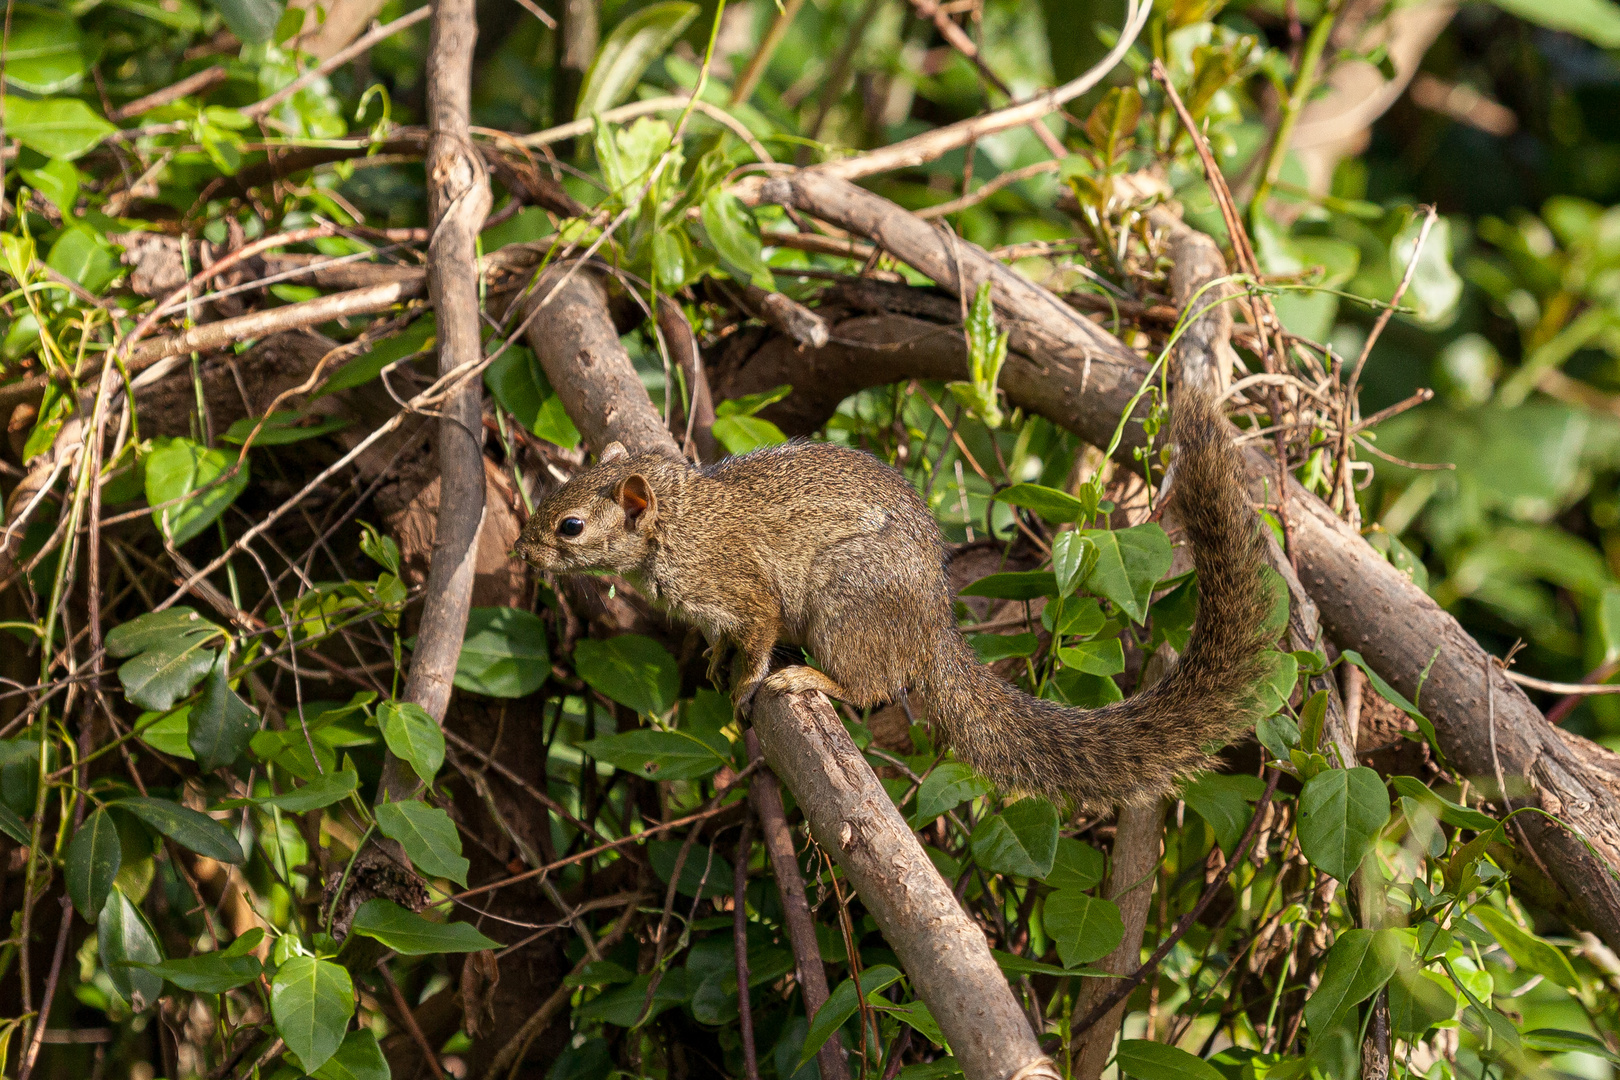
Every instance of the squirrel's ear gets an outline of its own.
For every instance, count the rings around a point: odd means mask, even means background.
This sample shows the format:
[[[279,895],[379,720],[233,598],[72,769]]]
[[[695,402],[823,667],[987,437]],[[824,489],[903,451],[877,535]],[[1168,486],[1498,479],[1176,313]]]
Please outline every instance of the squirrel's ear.
[[[627,527],[634,530],[650,525],[655,519],[657,512],[656,497],[645,477],[638,473],[628,477],[619,484],[616,491],[616,499],[624,512]]]
[[[599,464],[605,464],[623,458],[628,457],[628,453],[623,444],[617,441],[612,441],[604,448],[599,458]]]

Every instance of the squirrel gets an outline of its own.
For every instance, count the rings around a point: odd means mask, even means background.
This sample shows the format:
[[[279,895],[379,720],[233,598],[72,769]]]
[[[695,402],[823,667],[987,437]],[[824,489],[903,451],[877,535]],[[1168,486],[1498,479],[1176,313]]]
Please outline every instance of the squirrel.
[[[1210,746],[1223,745],[1251,722],[1252,689],[1259,678],[1271,595],[1260,574],[1267,557],[1257,516],[1250,506],[1238,455],[1210,398],[1188,387],[1177,394],[1168,433],[1175,448],[1171,494],[1193,554],[1199,585],[1198,613],[1185,651],[1168,675],[1140,694],[1095,710],[1067,707],[1023,693],[982,664],[956,624],[943,537],[927,506],[904,476],[865,452],[827,443],[795,442],[764,448],[702,468],[663,454],[630,454],[618,443],[540,502],[515,544],[515,553],[542,571],[618,573],[645,590],[652,600],[699,627],[710,644],[711,680],[728,647],[736,651],[733,700],[744,718],[762,686],[783,692],[817,690],[862,709],[910,695],[957,755],[1002,790],[1075,800],[1080,806],[1145,803],[1170,791],[1180,778],[1208,764]],[[805,646],[819,665],[769,670],[778,643]]]

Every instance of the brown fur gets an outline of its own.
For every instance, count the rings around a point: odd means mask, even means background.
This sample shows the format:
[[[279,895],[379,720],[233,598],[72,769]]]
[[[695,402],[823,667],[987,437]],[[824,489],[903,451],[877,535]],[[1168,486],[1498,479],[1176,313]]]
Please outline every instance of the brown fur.
[[[1207,764],[1207,746],[1224,743],[1249,723],[1248,694],[1256,679],[1269,598],[1259,573],[1265,549],[1242,482],[1240,462],[1208,400],[1183,393],[1172,416],[1178,516],[1193,547],[1200,585],[1199,613],[1185,655],[1165,679],[1130,699],[1094,711],[1068,708],[1027,695],[982,666],[956,626],[941,534],[926,506],[903,476],[864,453],[827,444],[795,443],[761,450],[699,470],[679,460],[609,448],[602,463],[579,474],[538,505],[515,550],[541,570],[618,572],[703,631],[718,662],[727,647],[737,650],[733,693],[744,714],[766,679],[781,689],[816,688],[864,709],[909,691],[955,752],[1001,788],[1093,803],[1146,801],[1169,790],[1179,777]],[[771,650],[779,641],[808,648],[825,674],[798,667],[769,677]],[[559,536],[558,524],[573,516],[586,524],[577,538]]]

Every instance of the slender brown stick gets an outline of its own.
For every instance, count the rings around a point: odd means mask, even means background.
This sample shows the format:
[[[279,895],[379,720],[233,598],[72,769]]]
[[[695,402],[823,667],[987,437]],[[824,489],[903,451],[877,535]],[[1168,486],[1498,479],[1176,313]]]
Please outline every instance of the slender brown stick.
[[[478,32],[473,0],[441,0],[434,8],[427,74],[431,137],[426,160],[431,228],[428,264],[429,290],[437,316],[439,372],[443,375],[482,356],[477,237],[493,199],[483,162],[472,146],[468,120],[474,43]],[[481,382],[467,379],[443,404],[435,442],[440,476],[439,504],[422,618],[403,697],[420,706],[441,724],[448,705],[471,600],[477,540],[486,513]],[[377,799],[398,800],[412,797],[421,787],[414,770],[390,754],[386,760]]]
[[[763,768],[750,784],[750,798],[761,825],[761,831],[781,898],[807,1018],[813,1019],[830,996],[813,918],[810,913],[804,886],[776,775]],[[850,1072],[836,1033],[819,1050],[817,1056],[822,1076],[828,1080],[847,1080]],[[758,734],[751,728],[745,736],[751,763],[764,761]]]
[[[734,864],[733,921],[735,963],[739,1002],[739,1020],[746,1080],[759,1080],[759,1074],[751,1008],[750,983],[747,937],[746,888],[752,842],[752,816],[744,816]]]
[[[437,1080],[445,1080],[445,1074],[432,1047],[416,1019],[407,1001],[404,997],[386,962],[379,962],[377,968],[389,990],[392,1001],[403,1022],[422,1055],[429,1069]]]
[[[185,97],[201,94],[228,79],[229,71],[222,65],[215,65],[177,81],[171,85],[131,101],[109,113],[107,118],[117,124]]]

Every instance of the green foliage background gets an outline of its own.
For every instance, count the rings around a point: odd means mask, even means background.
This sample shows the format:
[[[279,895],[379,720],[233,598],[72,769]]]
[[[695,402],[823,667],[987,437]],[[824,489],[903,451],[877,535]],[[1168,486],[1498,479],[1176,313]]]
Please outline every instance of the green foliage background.
[[[354,155],[265,183],[266,154],[384,140],[422,118],[427,22],[390,38],[255,119],[243,111],[298,77],[300,15],[271,0],[84,0],[7,6],[0,389],[47,377],[37,408],[12,414],[0,486],[10,497],[43,462],[49,477],[27,511],[9,500],[19,578],[1,598],[0,829],[7,939],[0,946],[0,1062],[7,1075],[379,1080],[428,1068],[402,1006],[429,1025],[435,1069],[480,1076],[547,995],[563,995],[521,1068],[550,1078],[743,1075],[735,895],[739,868],[753,1031],[762,1076],[813,1077],[815,1046],[840,1037],[859,1076],[949,1077],[950,1051],[874,924],[825,856],[796,832],[834,996],[812,1023],[796,986],[780,898],[760,844],[735,855],[748,756],[728,702],[678,634],[582,634],[575,599],[540,584],[529,606],[476,607],[468,625],[451,734],[399,694],[420,592],[395,537],[345,516],[315,561],[317,527],[289,524],[283,549],[230,558],[208,579],[225,604],[256,612],[257,629],[163,597],[337,456],[341,432],[312,402],[425,370],[434,325],[419,303],[319,328],[350,351],[317,393],[215,433],[200,408],[187,435],[142,436],[138,412],[97,473],[66,455],[103,361],[152,307],[121,260],[138,232],[206,239],[221,250],[272,234],[333,223],[299,253],[386,263],[403,242],[375,230],[426,226],[423,169],[407,154]],[[1552,680],[1613,679],[1620,660],[1620,10],[1603,0],[1550,6],[1467,4],[1424,58],[1425,74],[1473,87],[1512,109],[1517,130],[1496,135],[1401,99],[1317,197],[1291,155],[1247,221],[1279,313],[1291,331],[1353,359],[1413,255],[1423,202],[1441,211],[1403,306],[1373,349],[1361,383],[1363,416],[1434,386],[1438,398],[1376,426],[1354,507],[1370,539],[1498,656],[1522,640],[1518,669]],[[1400,1076],[1611,1076],[1620,1059],[1615,958],[1521,877],[1528,864],[1476,790],[1442,768],[1414,722],[1376,769],[1336,755],[1308,679],[1359,657],[1277,652],[1256,745],[1187,784],[1169,820],[1145,948],[1151,949],[1203,892],[1207,868],[1234,861],[1230,883],[1133,998],[1113,1067],[1131,1077],[1354,1077],[1369,1020],[1387,1008]],[[1083,706],[1132,691],[1144,651],[1186,641],[1195,595],[1159,526],[1112,522],[1105,474],[1077,469],[1078,439],[1007,407],[995,387],[1008,342],[985,293],[966,310],[970,379],[869,389],[845,402],[819,435],[866,448],[907,470],[954,543],[990,539],[1011,562],[964,591],[1028,615],[971,637],[1033,692]],[[757,0],[743,5],[603,3],[597,65],[578,90],[556,67],[557,36],[515,2],[482,8],[473,123],[518,135],[700,84],[781,161],[880,147],[1005,102],[914,10],[896,0],[823,0],[799,9],[746,103],[728,93],[778,9]],[[1195,156],[1146,65],[1162,57],[1239,195],[1252,194],[1300,53],[1339,5],[1163,3],[1111,85],[1072,105],[1068,160],[948,216],[950,227],[1059,293],[1163,295],[1164,273],[1113,186],[1122,173],[1157,165],[1195,226],[1228,239]],[[483,252],[595,239],[608,215],[627,214],[605,251],[629,278],[677,296],[709,346],[738,328],[710,282],[749,283],[813,303],[826,280],[863,264],[772,243],[790,225],[778,207],[749,211],[723,184],[754,152],[709,116],[663,114],[596,129],[551,151],[564,189],[597,216],[566,219],[498,192]],[[1118,907],[1101,895],[1112,829],[1042,800],[1003,798],[916,727],[882,740],[853,712],[846,723],[1064,1061],[1080,985],[1123,933]],[[1018,98],[1075,75],[1104,53],[1121,4],[985,0],[967,22],[986,63]],[[534,356],[514,346],[486,370],[492,453],[525,503],[580,440]],[[1026,127],[869,184],[908,209],[935,207],[1050,153]],[[368,836],[398,841],[419,878],[419,911],[379,897],[349,911],[340,902]],[[513,798],[501,753],[475,755],[456,728],[471,711],[530,732],[535,781]],[[733,453],[782,440],[770,411],[786,388],[719,403],[714,436]],[[1620,704],[1598,695],[1564,710],[1568,729],[1620,749]],[[30,1049],[57,926],[67,947],[48,1028],[94,1034]],[[114,122],[120,106],[218,64],[225,73],[208,91]],[[624,337],[656,402],[680,396],[646,324]],[[89,596],[82,535],[95,485],[113,563]],[[372,804],[386,748],[427,784],[419,799]],[[1322,431],[1306,436],[1297,475],[1325,497],[1336,489]],[[104,698],[82,686],[91,611],[106,621]],[[262,309],[321,294],[302,281],[265,284],[248,299]],[[523,874],[524,919],[477,891]],[[594,850],[691,813],[698,823]],[[201,357],[169,376],[202,392]],[[1394,708],[1423,712],[1374,680]]]

